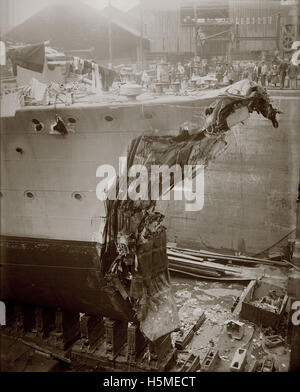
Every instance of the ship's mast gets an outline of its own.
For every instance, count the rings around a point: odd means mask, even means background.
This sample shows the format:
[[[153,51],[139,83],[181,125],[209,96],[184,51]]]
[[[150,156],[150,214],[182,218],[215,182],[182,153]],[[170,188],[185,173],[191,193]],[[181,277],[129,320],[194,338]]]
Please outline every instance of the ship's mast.
[[[108,0],[109,13],[108,30],[108,34],[109,52],[109,63],[112,68],[113,61],[112,54],[112,18],[111,11],[112,13],[111,4],[111,0]]]
[[[142,71],[144,67],[144,61],[143,44],[144,27],[143,16],[143,0],[140,0],[140,66]]]

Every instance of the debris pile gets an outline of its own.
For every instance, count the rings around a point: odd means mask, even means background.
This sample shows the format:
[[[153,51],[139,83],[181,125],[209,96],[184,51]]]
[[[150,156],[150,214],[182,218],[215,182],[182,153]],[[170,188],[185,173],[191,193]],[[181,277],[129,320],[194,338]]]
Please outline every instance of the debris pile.
[[[271,290],[268,295],[264,296],[261,298],[254,301],[252,301],[249,303],[261,309],[264,309],[270,311],[270,312],[279,313],[281,308],[284,297],[284,295],[278,295],[275,290]]]

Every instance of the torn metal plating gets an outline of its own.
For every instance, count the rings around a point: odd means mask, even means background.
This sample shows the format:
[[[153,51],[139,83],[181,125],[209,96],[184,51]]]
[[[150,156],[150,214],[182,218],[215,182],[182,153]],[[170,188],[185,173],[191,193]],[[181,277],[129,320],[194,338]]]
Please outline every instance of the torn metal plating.
[[[151,189],[148,185],[147,192],[142,200],[127,200],[119,199],[106,201],[107,217],[104,236],[105,242],[101,256],[101,261],[107,285],[119,292],[124,300],[129,301],[134,312],[136,321],[140,321],[140,329],[151,342],[179,327],[179,320],[176,306],[171,289],[168,268],[168,260],[166,250],[166,230],[163,224],[164,216],[155,210],[156,201],[151,199]],[[275,128],[279,127],[275,115],[280,112],[273,107],[265,90],[258,85],[243,81],[234,85],[206,109],[207,120],[204,129],[190,132],[186,126],[181,129],[181,133],[177,137],[171,136],[143,135],[131,141],[127,154],[127,168],[137,164],[143,165],[149,170],[152,165],[178,165],[182,168],[186,165],[202,165],[206,167],[210,161],[226,150],[227,146],[225,135],[233,125],[240,123],[255,111],[270,120]],[[134,179],[127,177],[128,190]],[[169,188],[172,189],[176,184],[173,178]],[[159,176],[159,190],[163,187],[162,181]],[[122,185],[118,177],[117,184],[121,191]],[[243,96],[241,91],[246,88],[246,92]],[[234,94],[230,91],[240,91]]]

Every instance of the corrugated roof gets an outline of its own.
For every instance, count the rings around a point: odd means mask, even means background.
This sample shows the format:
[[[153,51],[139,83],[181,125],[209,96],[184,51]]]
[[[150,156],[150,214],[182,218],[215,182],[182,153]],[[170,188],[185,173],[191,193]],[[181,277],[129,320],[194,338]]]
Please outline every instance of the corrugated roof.
[[[81,48],[89,48],[92,46],[97,49],[104,45],[108,38],[108,19],[97,9],[80,2],[75,2],[72,6],[61,4],[52,5],[44,9],[11,30],[5,35],[5,39],[15,41],[26,43],[33,43],[41,41],[49,40],[52,46],[64,50],[71,50]],[[112,24],[134,37],[140,37],[140,31],[118,20],[114,20]]]
[[[107,7],[106,7],[102,10],[101,11],[102,16],[104,16],[107,20],[111,18],[112,23],[116,25],[134,35],[137,37],[141,37],[141,33],[139,24],[140,24],[139,20],[131,15],[111,6],[111,8]],[[145,36],[144,39],[146,39]]]

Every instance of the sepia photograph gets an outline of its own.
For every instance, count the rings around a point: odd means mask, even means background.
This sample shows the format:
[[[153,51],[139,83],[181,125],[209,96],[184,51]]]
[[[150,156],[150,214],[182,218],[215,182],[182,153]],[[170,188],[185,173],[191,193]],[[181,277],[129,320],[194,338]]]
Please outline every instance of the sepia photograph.
[[[296,373],[300,368],[300,0],[0,0],[0,374],[0,378],[12,374],[37,373],[59,373],[67,377],[94,377],[96,389],[122,387],[129,389],[163,387],[199,388],[206,373],[230,373],[233,378],[239,373]]]

